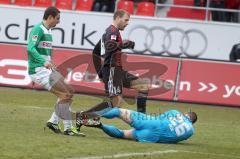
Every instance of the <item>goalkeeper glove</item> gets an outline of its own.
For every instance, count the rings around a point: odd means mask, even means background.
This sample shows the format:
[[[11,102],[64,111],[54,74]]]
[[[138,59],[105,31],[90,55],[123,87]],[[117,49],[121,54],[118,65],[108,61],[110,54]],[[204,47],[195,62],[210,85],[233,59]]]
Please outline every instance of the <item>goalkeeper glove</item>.
[[[121,46],[122,49],[134,49],[135,43],[135,42],[128,40],[123,40]]]

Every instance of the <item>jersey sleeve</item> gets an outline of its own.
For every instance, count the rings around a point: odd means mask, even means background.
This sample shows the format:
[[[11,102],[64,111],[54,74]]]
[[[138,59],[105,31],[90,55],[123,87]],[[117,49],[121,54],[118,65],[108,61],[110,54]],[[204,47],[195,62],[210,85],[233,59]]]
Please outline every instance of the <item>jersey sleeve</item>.
[[[93,50],[93,54],[92,57],[94,66],[97,73],[100,79],[101,77],[102,79],[101,66],[101,54],[100,56],[101,48],[101,40],[99,40],[97,44],[95,46]]]
[[[36,61],[37,62],[43,65],[44,65],[45,61],[45,60],[39,53],[36,48],[37,48],[38,45],[42,36],[43,36],[43,33],[41,29],[39,28],[34,28],[31,32],[29,37],[27,49],[29,55],[30,54]]]
[[[118,41],[118,39],[120,35],[119,36],[119,31],[117,30],[113,30],[109,29],[106,33],[105,37],[104,42],[105,51],[108,52],[116,52],[119,48],[119,44],[122,43]]]
[[[106,37],[105,41],[113,41],[118,42],[119,31],[116,29],[117,30],[112,30],[108,29],[108,31],[106,33]]]

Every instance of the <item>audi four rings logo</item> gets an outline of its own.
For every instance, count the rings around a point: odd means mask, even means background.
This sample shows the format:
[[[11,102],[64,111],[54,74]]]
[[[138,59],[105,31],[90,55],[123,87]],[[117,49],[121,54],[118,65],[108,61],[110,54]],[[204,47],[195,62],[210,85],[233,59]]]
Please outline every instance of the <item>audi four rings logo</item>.
[[[176,27],[168,29],[158,26],[149,28],[145,26],[140,25],[134,27],[129,31],[128,36],[128,40],[129,38],[130,40],[134,33],[134,31],[136,35],[137,30],[144,30],[145,34],[143,36],[143,41],[144,39],[143,45],[144,49],[134,49],[133,51],[137,53],[143,53],[148,51],[149,52],[153,54],[161,54],[166,53],[172,56],[179,56],[184,54],[185,56],[190,57],[198,57],[200,56],[206,51],[208,43],[207,38],[205,34],[199,30],[194,29],[190,29],[185,31],[182,29]],[[197,44],[198,48],[193,51],[190,52],[190,46],[196,45],[196,41],[192,40],[190,40],[190,34],[197,36],[198,40],[203,40],[203,44]],[[153,50],[153,43],[156,43],[156,37],[163,36],[161,41],[157,42],[158,46],[158,50]],[[177,34],[179,39],[180,37],[180,41],[176,42],[176,39],[173,43],[174,38],[175,39]],[[152,33],[155,31],[162,32],[161,34],[156,34]],[[174,52],[172,48],[175,47],[179,48],[178,50]]]

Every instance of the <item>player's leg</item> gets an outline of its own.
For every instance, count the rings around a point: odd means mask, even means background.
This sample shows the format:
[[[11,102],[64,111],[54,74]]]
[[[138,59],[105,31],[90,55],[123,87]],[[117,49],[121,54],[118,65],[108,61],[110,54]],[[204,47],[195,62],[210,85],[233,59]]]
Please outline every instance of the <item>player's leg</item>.
[[[121,119],[135,129],[129,130],[121,130],[113,126],[105,125],[101,125],[101,127],[100,127],[104,132],[110,136],[118,138],[134,139],[134,140],[142,142],[156,142],[159,140],[159,136],[155,129],[156,125],[155,127],[156,122],[154,122],[153,117],[139,112],[133,111],[126,109],[118,108],[114,108],[110,111],[109,111],[102,116],[105,117],[109,119],[117,117]]]
[[[132,127],[136,129],[147,128],[151,125],[151,120],[153,120],[153,117],[142,113],[126,109],[119,108],[115,107],[103,114],[102,117],[104,117],[108,119],[116,118],[120,118],[121,119]]]
[[[142,113],[146,113],[146,103],[149,91],[149,90],[158,89],[154,91],[156,91],[159,93],[164,93],[172,89],[172,84],[164,80],[158,81],[163,83],[163,86],[159,85],[152,85],[150,80],[146,78],[140,78],[133,75],[125,71],[124,74],[123,83],[123,87],[128,88],[134,89],[138,91],[137,97],[137,111]]]
[[[109,101],[105,101],[103,102],[98,104],[85,111],[81,112],[80,114],[85,116],[87,118],[94,118],[102,116],[104,113],[112,109],[113,108],[113,104]]]
[[[100,129],[101,129],[108,135],[115,138],[130,139],[135,139],[133,135],[134,129],[127,130],[123,130],[119,129],[116,127],[112,125],[108,125],[102,124],[104,125],[101,125]]]
[[[150,129],[137,129],[123,130],[119,129],[116,127],[112,125],[108,125],[102,124],[99,128],[103,130],[106,134],[112,137],[117,138],[125,139],[134,140],[141,142],[158,142],[159,138],[159,135],[154,131]]]
[[[132,133],[133,138],[137,141],[140,142],[146,142],[155,143],[159,141],[159,131],[157,129],[145,128],[143,129],[134,130]]]
[[[135,129],[125,130],[118,129],[118,128],[112,125],[108,125],[100,123],[97,125],[87,125],[85,126],[99,128],[103,130],[103,132],[104,132],[108,135],[115,138],[130,139],[135,139],[133,133]]]
[[[64,79],[60,73],[59,72],[50,70],[43,67],[38,69],[33,76],[31,76],[34,82],[42,86],[46,89],[55,94],[58,98],[58,99],[55,106],[55,110],[51,117],[47,123],[46,126],[55,132],[60,132],[59,126],[58,125],[60,118],[67,120],[63,122],[64,124],[64,131],[72,129],[72,121],[70,120],[75,119],[71,117],[76,115],[69,112],[71,112],[70,106],[72,101],[71,99],[73,95],[74,91],[73,90],[69,85],[65,84]],[[71,135],[71,133],[68,134]]]
[[[36,73],[32,75],[30,75],[31,78],[33,82],[39,85],[44,87],[45,89],[50,90],[51,88],[51,86],[49,80],[50,76],[52,72],[51,70],[47,69],[44,67],[40,67],[36,69]],[[50,118],[46,124],[47,127],[51,130],[56,133],[60,133],[61,131],[58,124],[60,120],[60,119],[57,115],[55,111],[54,111],[51,116]]]
[[[131,74],[126,71],[124,71],[123,76],[123,87],[128,88],[134,89],[138,91],[137,97],[137,111],[142,113],[146,113],[146,104],[148,93],[149,88],[150,84],[148,80],[145,80],[141,78],[139,78]]]
[[[104,67],[102,70],[103,80],[105,87],[105,91],[108,96],[110,99],[114,107],[117,106],[118,108],[121,104],[122,98],[121,99],[122,93],[122,89],[123,85],[122,78],[122,69],[118,67]]]
[[[50,83],[51,87],[50,91],[58,97],[58,99],[55,106],[55,111],[57,115],[58,116],[65,121],[63,121],[64,125],[64,134],[67,135],[78,135],[83,136],[85,135],[81,133],[76,131],[76,127],[75,129],[72,125],[72,120],[74,120],[76,119],[77,113],[73,112],[71,109],[72,98],[74,93],[74,89],[69,85],[65,83],[64,79],[60,73],[54,70],[50,77]]]
[[[142,113],[146,113],[146,103],[149,89],[150,85],[149,81],[141,78],[138,78],[138,79],[131,81],[131,87],[129,88],[136,89],[138,91],[137,100],[137,111]]]
[[[55,111],[58,116],[62,119],[67,120],[71,120],[76,119],[76,114],[72,112],[71,113],[70,106],[72,102],[73,92],[74,94],[73,88],[65,83],[64,79],[60,73],[56,71],[53,71],[51,74],[49,79],[50,83],[50,91],[58,97],[58,99],[55,106]]]
[[[120,95],[118,95],[110,97],[110,99],[114,107],[119,107],[121,105],[122,101],[122,99]]]
[[[55,111],[54,111],[51,116],[47,123],[46,124],[47,127],[51,130],[56,133],[61,133],[61,132],[60,128],[58,124],[59,124],[60,118],[56,115]]]
[[[91,125],[98,125],[100,124],[99,117],[101,116],[106,112],[112,109],[113,107],[113,106],[111,102],[103,101],[105,102],[100,103],[85,111],[84,111],[77,113],[76,126],[77,130],[80,131],[81,126],[84,125],[86,126]]]
[[[61,131],[59,125],[58,126],[60,119],[58,115],[57,115],[55,111],[54,111],[51,116],[46,125],[47,125],[48,128],[52,130],[56,133],[60,133]],[[69,130],[73,128],[72,124],[72,120],[63,120],[64,130],[65,131]],[[70,110],[68,111],[71,111],[71,108],[69,107]]]

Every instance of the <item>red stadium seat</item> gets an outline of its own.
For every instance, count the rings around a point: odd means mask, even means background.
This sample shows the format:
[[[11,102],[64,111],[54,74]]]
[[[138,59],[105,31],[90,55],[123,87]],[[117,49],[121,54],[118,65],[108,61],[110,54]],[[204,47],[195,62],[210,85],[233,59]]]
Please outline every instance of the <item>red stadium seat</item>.
[[[72,0],[56,0],[56,6],[59,10],[60,9],[72,10]]]
[[[21,6],[32,6],[32,0],[15,0],[13,4]]]
[[[132,1],[127,1],[123,0],[125,1],[119,1],[117,7],[117,9],[121,9],[126,10],[129,14],[133,14],[134,12],[134,2]]]
[[[11,0],[0,0],[0,4],[11,4]]]
[[[75,11],[76,10],[87,11],[91,11],[92,10],[93,2],[95,1],[91,0],[77,0],[76,5]]]
[[[136,15],[149,16],[154,16],[155,11],[155,7],[154,3],[150,2],[140,2],[137,4],[137,8]]]
[[[52,6],[52,0],[36,0],[34,6],[37,7],[47,7]]]
[[[177,18],[192,19],[205,20],[206,13],[205,10],[192,9],[184,8],[171,7],[169,11],[167,13],[167,17]],[[175,0],[173,1],[175,5],[181,5],[190,6],[194,6],[194,1],[192,0]],[[210,15],[209,13],[208,18]]]

